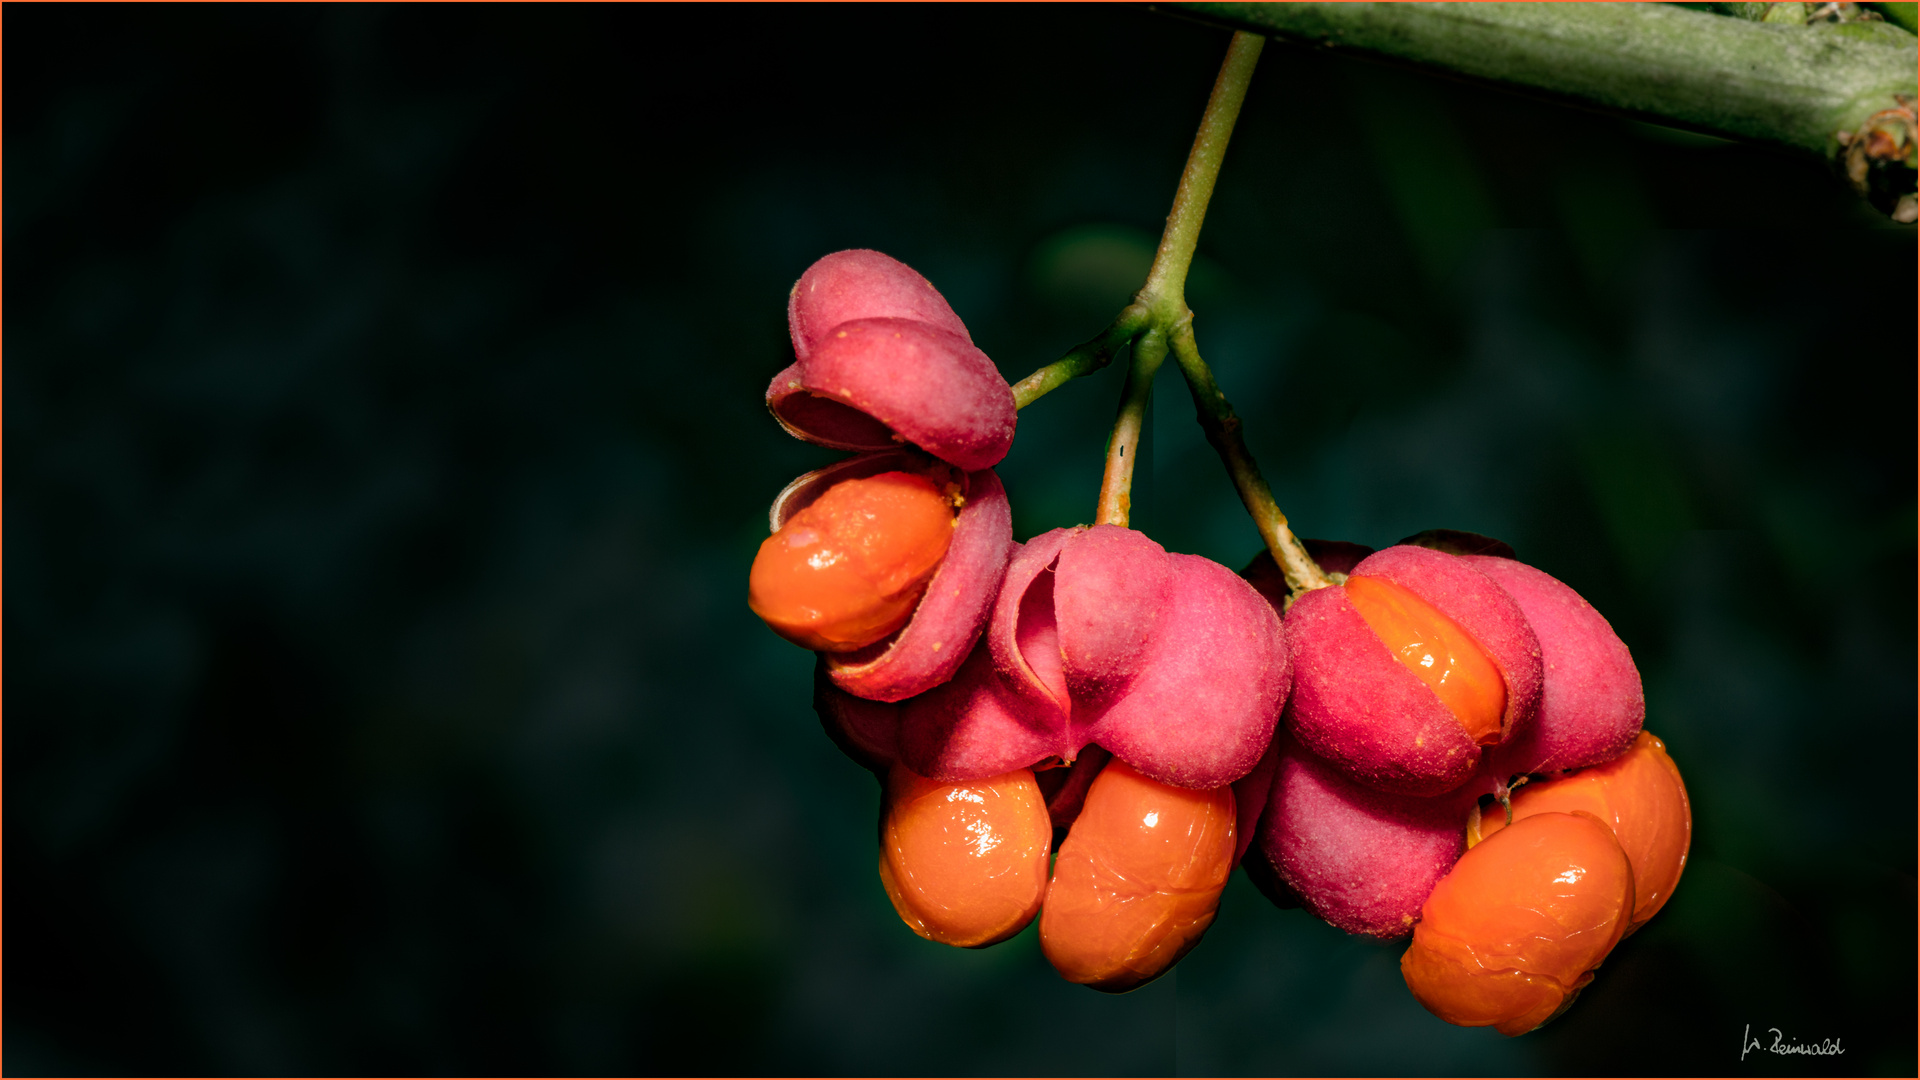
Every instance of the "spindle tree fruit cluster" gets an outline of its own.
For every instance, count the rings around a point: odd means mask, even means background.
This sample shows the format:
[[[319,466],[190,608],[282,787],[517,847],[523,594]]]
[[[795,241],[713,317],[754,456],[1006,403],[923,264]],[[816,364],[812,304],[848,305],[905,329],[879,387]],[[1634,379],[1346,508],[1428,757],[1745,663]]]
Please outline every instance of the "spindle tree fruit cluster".
[[[1185,269],[1260,40],[1237,34],[1213,94],[1148,284],[1106,332],[1012,387],[938,290],[911,268],[877,251],[847,250],[821,257],[793,286],[788,313],[795,362],[772,378],[765,403],[785,431],[850,456],[794,480],[772,502],[769,531],[749,574],[749,605],[776,634],[817,654],[814,705],[829,737],[877,778],[882,806],[876,876],[906,927],[932,942],[977,949],[1005,941],[1037,921],[1040,948],[1064,979],[1107,992],[1127,992],[1165,973],[1202,940],[1236,865],[1281,907],[1298,907],[1351,934],[1409,942],[1401,967],[1413,996],[1443,1021],[1521,1035],[1565,1011],[1616,947],[1670,898],[1687,860],[1691,813],[1679,771],[1661,741],[1646,731],[1643,686],[1626,644],[1576,591],[1485,536],[1435,529],[1384,548],[1295,538],[1239,436],[1239,423],[1198,353],[1183,295]],[[1127,523],[1132,462],[1151,378],[1171,354],[1266,548],[1241,572],[1166,548]],[[1069,379],[1099,369],[1125,348],[1131,357],[1094,522],[1014,540],[1008,493],[993,469],[1014,445],[1018,409]]]

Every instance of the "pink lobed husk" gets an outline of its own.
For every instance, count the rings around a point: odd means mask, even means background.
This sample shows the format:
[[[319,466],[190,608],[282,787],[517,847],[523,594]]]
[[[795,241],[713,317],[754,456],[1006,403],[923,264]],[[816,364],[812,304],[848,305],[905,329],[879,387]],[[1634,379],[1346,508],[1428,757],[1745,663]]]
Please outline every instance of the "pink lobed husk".
[[[1341,588],[1314,589],[1297,598],[1284,621],[1286,639],[1294,670],[1294,684],[1283,714],[1288,731],[1309,749],[1341,768],[1348,776],[1380,790],[1421,797],[1441,794],[1468,780],[1478,765],[1482,752],[1440,700],[1381,643]]]
[[[1517,602],[1466,558],[1423,547],[1398,544],[1367,557],[1351,572],[1353,576],[1370,576],[1398,584],[1448,616],[1472,637],[1500,670],[1507,686],[1507,701],[1502,726],[1503,743],[1529,725],[1537,710],[1543,678],[1539,640]]]
[[[1290,667],[1278,618],[1260,595],[1224,566],[1196,556],[1171,554],[1175,572],[1170,591],[1172,601],[1131,689],[1098,717],[1099,743],[1147,776],[1177,786],[1206,790],[1228,784],[1249,772],[1271,741],[1290,682]]]
[[[1534,722],[1509,742],[1489,752],[1492,765],[1503,778],[1522,773],[1547,773],[1582,768],[1612,760],[1630,749],[1646,718],[1642,681],[1628,649],[1602,615],[1570,587],[1542,571],[1511,559],[1488,556],[1467,556],[1468,561],[1502,587],[1517,602],[1538,637],[1543,661],[1543,696]]]
[[[1052,755],[1070,761],[1078,747],[1061,752],[1066,740],[1060,738],[1064,713],[1035,705],[1014,695],[999,677],[985,642],[975,647],[952,680],[900,704],[898,744],[901,762],[918,774],[944,783],[983,779],[1042,762]]]
[[[1232,784],[1236,803],[1236,846],[1234,862],[1240,864],[1252,844],[1270,798],[1272,786],[1278,766],[1278,746],[1286,736],[1282,735],[1270,742],[1252,770]]]
[[[775,376],[768,388],[767,405],[775,417],[790,433],[806,441],[848,450],[879,450],[907,442],[970,472],[996,465],[1010,449],[1016,424],[1016,409],[1010,388],[988,357],[963,337],[922,321],[893,318],[867,318],[841,323],[815,342],[810,355]]]
[[[822,653],[814,675],[814,707],[825,731],[843,753],[884,780],[887,771],[898,758],[899,705],[891,703],[867,700],[848,693],[835,686],[827,671],[825,657]]]
[[[1272,736],[1289,671],[1277,617],[1255,591],[1225,568],[1201,558],[1169,554],[1141,534],[1111,526],[1052,531],[1029,542],[1012,559],[983,642],[952,682],[904,704],[901,741],[903,759],[918,772],[948,781],[975,779],[1056,757],[1070,762],[1089,744],[1099,745],[1154,779],[1189,788],[1222,787],[1252,770]]]
[[[767,392],[767,406],[784,428],[800,439],[840,449],[870,452],[908,442],[969,471],[990,467],[1006,456],[1015,426],[1015,409],[1010,388],[939,291],[910,267],[875,250],[847,250],[823,257],[806,270],[789,295],[789,327],[797,361],[774,377]]]
[[[902,318],[923,322],[957,335],[972,344],[967,328],[936,288],[909,266],[880,252],[866,249],[851,249],[828,254],[811,265],[794,285],[789,296],[789,326],[796,357],[806,360],[815,341],[844,322],[868,318]]]
[[[948,550],[909,621],[891,636],[855,652],[825,655],[824,669],[839,688],[865,699],[893,702],[917,695],[952,678],[985,628],[1012,549],[1010,507],[1003,486],[991,469],[956,475],[964,501],[957,514]],[[847,459],[798,478],[775,498],[768,519],[773,531],[837,483],[890,471],[924,472],[934,465],[927,456],[908,450],[893,450]]]
[[[1294,664],[1294,688],[1285,708],[1288,730],[1309,750],[1339,767],[1350,777],[1379,790],[1413,796],[1435,796],[1465,784],[1479,766],[1483,752],[1426,684],[1408,671],[1372,631],[1341,587],[1311,591],[1296,599],[1285,620],[1288,647]],[[1374,576],[1405,588],[1453,619],[1476,640],[1502,674],[1508,699],[1502,720],[1503,739],[1526,730],[1538,708],[1542,675],[1538,641],[1516,602],[1463,558],[1419,547],[1396,546],[1371,555],[1354,567],[1353,576]]]
[[[1388,940],[1410,934],[1428,895],[1464,852],[1466,819],[1474,797],[1466,791],[1430,798],[1390,794],[1353,782],[1331,763],[1315,756],[1284,734],[1276,742],[1278,760],[1269,798],[1259,826],[1257,857],[1266,857],[1278,877],[1310,911],[1342,930]]]

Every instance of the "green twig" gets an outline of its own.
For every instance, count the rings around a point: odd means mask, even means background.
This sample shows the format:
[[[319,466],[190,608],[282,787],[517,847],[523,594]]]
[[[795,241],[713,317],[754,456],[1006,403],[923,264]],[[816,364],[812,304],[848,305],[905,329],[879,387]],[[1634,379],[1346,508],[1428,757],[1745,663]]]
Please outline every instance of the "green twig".
[[[1218,75],[1184,169],[1152,267],[1137,300],[1150,306],[1163,331],[1186,314],[1184,286],[1213,189],[1245,95],[1265,42],[1259,34],[1236,32]]]
[[[1195,405],[1197,418],[1207,438],[1221,458],[1244,505],[1294,595],[1334,584],[1295,537],[1244,441],[1241,422],[1198,351],[1190,315],[1175,325],[1171,338],[1172,353],[1186,380]]]
[[[1167,354],[1168,347],[1165,333],[1159,327],[1150,327],[1134,342],[1131,362],[1121,404],[1110,437],[1095,523],[1125,526],[1129,525],[1131,482],[1143,433],[1145,413],[1151,397],[1153,381]]]
[[[1023,408],[1072,379],[1100,370],[1147,324],[1150,313],[1144,304],[1134,303],[1125,308],[1109,327],[1094,338],[1072,349],[1061,359],[1038,369],[1012,387],[1016,408]]]
[[[1183,290],[1205,214],[1244,98],[1264,42],[1259,36],[1237,32],[1222,66],[1188,158],[1147,283],[1136,298],[1154,312],[1151,333],[1166,336],[1148,371],[1155,370],[1169,345],[1192,393],[1199,423],[1222,460],[1233,483],[1262,538],[1295,593],[1333,584],[1292,534],[1240,432],[1241,424],[1198,351]],[[1108,482],[1103,484],[1102,513],[1114,506],[1108,492],[1116,490],[1123,501],[1129,485],[1111,482],[1116,463],[1110,452]],[[1129,396],[1114,429],[1116,446],[1136,388],[1130,379]],[[1118,464],[1130,470],[1131,458]]]
[[[1125,526],[1130,519],[1132,478],[1153,381],[1168,351],[1168,328],[1190,316],[1185,304],[1184,286],[1206,211],[1231,134],[1265,41],[1260,35],[1235,32],[1222,63],[1179,182],[1158,250],[1143,288],[1107,333],[1088,345],[1103,342],[1138,311],[1144,331],[1134,343],[1132,364],[1109,442],[1096,521]],[[1089,346],[1082,346],[1054,367],[1066,363]],[[1047,368],[1021,383],[1034,383]]]
[[[1265,42],[1258,34],[1236,33],[1230,44],[1191,149],[1161,241],[1144,287],[1105,331],[1068,352],[1064,357],[1033,372],[1013,387],[1016,407],[1022,408],[1069,381],[1104,368],[1123,347],[1152,322],[1163,330],[1185,311],[1184,284],[1219,169],[1253,71]]]
[[[1258,35],[1236,31],[1220,70],[1182,174],[1152,267],[1135,300],[1104,333],[1022,381],[1015,389],[1016,404],[1024,405],[1074,377],[1105,365],[1134,333],[1132,361],[1109,442],[1096,521],[1126,527],[1131,515],[1131,488],[1154,378],[1171,349],[1192,392],[1200,425],[1215,448],[1263,540],[1295,594],[1333,584],[1291,532],[1240,433],[1240,421],[1198,351],[1184,289],[1204,218],[1233,129],[1265,41]]]

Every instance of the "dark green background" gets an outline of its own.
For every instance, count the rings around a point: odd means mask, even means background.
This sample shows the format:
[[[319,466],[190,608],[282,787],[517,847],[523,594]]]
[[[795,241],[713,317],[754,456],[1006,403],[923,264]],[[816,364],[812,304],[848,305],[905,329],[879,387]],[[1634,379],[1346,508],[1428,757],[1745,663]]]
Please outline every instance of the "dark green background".
[[[5,1066],[7,1072],[1913,1073],[1915,1067],[1915,231],[1879,221],[1814,164],[1274,44],[1262,61],[1219,187],[1190,289],[1201,342],[1298,530],[1379,545],[1437,525],[1495,534],[1593,600],[1632,647],[1646,680],[1650,728],[1668,741],[1694,796],[1693,860],[1671,906],[1615,955],[1571,1014],[1527,1038],[1444,1026],[1405,993],[1396,955],[1266,902],[1237,875],[1210,936],[1170,977],[1118,999],[1060,982],[1028,934],[980,953],[927,944],[899,924],[874,876],[875,784],[822,736],[808,706],[811,657],[766,633],[742,602],[768,499],[791,477],[835,455],[789,440],[762,410],[764,384],[787,360],[785,289],[815,257],[847,246],[885,249],[935,281],[1011,380],[1101,328],[1138,283],[1228,35],[1136,8],[7,8]],[[1170,547],[1241,565],[1258,544],[1170,369],[1159,389],[1137,522]],[[1067,386],[1028,410],[1005,466],[1020,538],[1091,516],[1117,373]],[[1746,1026],[1845,1046],[1840,1058],[1739,1057]]]

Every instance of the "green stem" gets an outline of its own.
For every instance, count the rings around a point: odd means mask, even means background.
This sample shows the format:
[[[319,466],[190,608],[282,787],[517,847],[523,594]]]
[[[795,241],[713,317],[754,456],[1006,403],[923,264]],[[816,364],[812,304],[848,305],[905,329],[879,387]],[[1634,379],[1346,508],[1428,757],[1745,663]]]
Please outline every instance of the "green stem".
[[[1109,441],[1096,522],[1126,527],[1131,517],[1131,488],[1154,378],[1171,348],[1192,392],[1200,425],[1220,456],[1262,538],[1295,594],[1333,584],[1292,534],[1240,433],[1241,423],[1198,351],[1183,291],[1211,195],[1264,42],[1258,35],[1237,32],[1229,46],[1184,168],[1153,265],[1135,301],[1106,332],[1025,379],[1015,389],[1016,403],[1023,405],[1076,376],[1105,365],[1123,342],[1138,331],[1127,380]]]
[[[1186,314],[1184,287],[1211,195],[1249,84],[1265,42],[1257,33],[1235,32],[1218,75],[1184,168],[1154,261],[1137,301],[1149,304],[1163,329]]]
[[[1134,301],[1103,333],[1071,350],[1064,357],[1031,373],[1012,388],[1017,408],[1022,408],[1071,380],[1104,368],[1123,346],[1151,322],[1165,329],[1185,311],[1184,286],[1208,203],[1249,82],[1265,42],[1258,34],[1235,33],[1202,117],[1148,279]]]
[[[1196,416],[1208,440],[1220,456],[1245,507],[1294,595],[1334,584],[1291,531],[1241,434],[1242,424],[1198,350],[1190,314],[1173,327],[1171,342],[1172,352],[1186,380],[1196,409]]]
[[[1298,593],[1333,584],[1292,534],[1240,432],[1241,423],[1198,351],[1184,289],[1204,218],[1240,110],[1264,42],[1259,36],[1237,31],[1222,66],[1188,158],[1152,269],[1136,301],[1149,305],[1153,311],[1152,335],[1164,335],[1194,397],[1198,422],[1221,459],[1247,511],[1293,592]],[[1107,482],[1103,483],[1101,507],[1103,515],[1115,509],[1124,516],[1128,482],[1113,483],[1116,467],[1131,471],[1131,458],[1117,461],[1110,447]],[[1128,421],[1136,387],[1132,378],[1115,429],[1114,447],[1119,447],[1122,424]],[[1157,370],[1168,344],[1162,344],[1148,371]],[[1138,409],[1144,413],[1144,395]],[[1108,493],[1117,492],[1117,503]]]
[[[1103,369],[1112,359],[1148,322],[1150,313],[1145,304],[1135,303],[1125,308],[1108,328],[1094,338],[1074,348],[1059,360],[1038,369],[1012,387],[1016,408],[1023,408],[1072,379]]]
[[[1084,355],[1101,355],[1101,346],[1117,347],[1123,325],[1144,330],[1134,342],[1132,363],[1109,441],[1096,522],[1124,526],[1130,521],[1132,481],[1154,378],[1167,355],[1167,329],[1188,316],[1183,290],[1210,198],[1238,115],[1264,43],[1259,35],[1235,32],[1221,66],[1179,182],[1158,250],[1146,281],[1133,303],[1105,334],[1023,381],[1015,390],[1017,405],[1021,400],[1021,388],[1033,383],[1042,393],[1073,375],[1063,374],[1049,386],[1041,376]],[[1109,348],[1097,364],[1088,363],[1088,369],[1104,364],[1113,352]]]
[[[1125,527],[1129,524],[1131,483],[1143,434],[1145,414],[1151,398],[1153,381],[1168,352],[1166,335],[1159,327],[1150,327],[1134,342],[1132,358],[1120,408],[1110,437],[1095,523]]]

